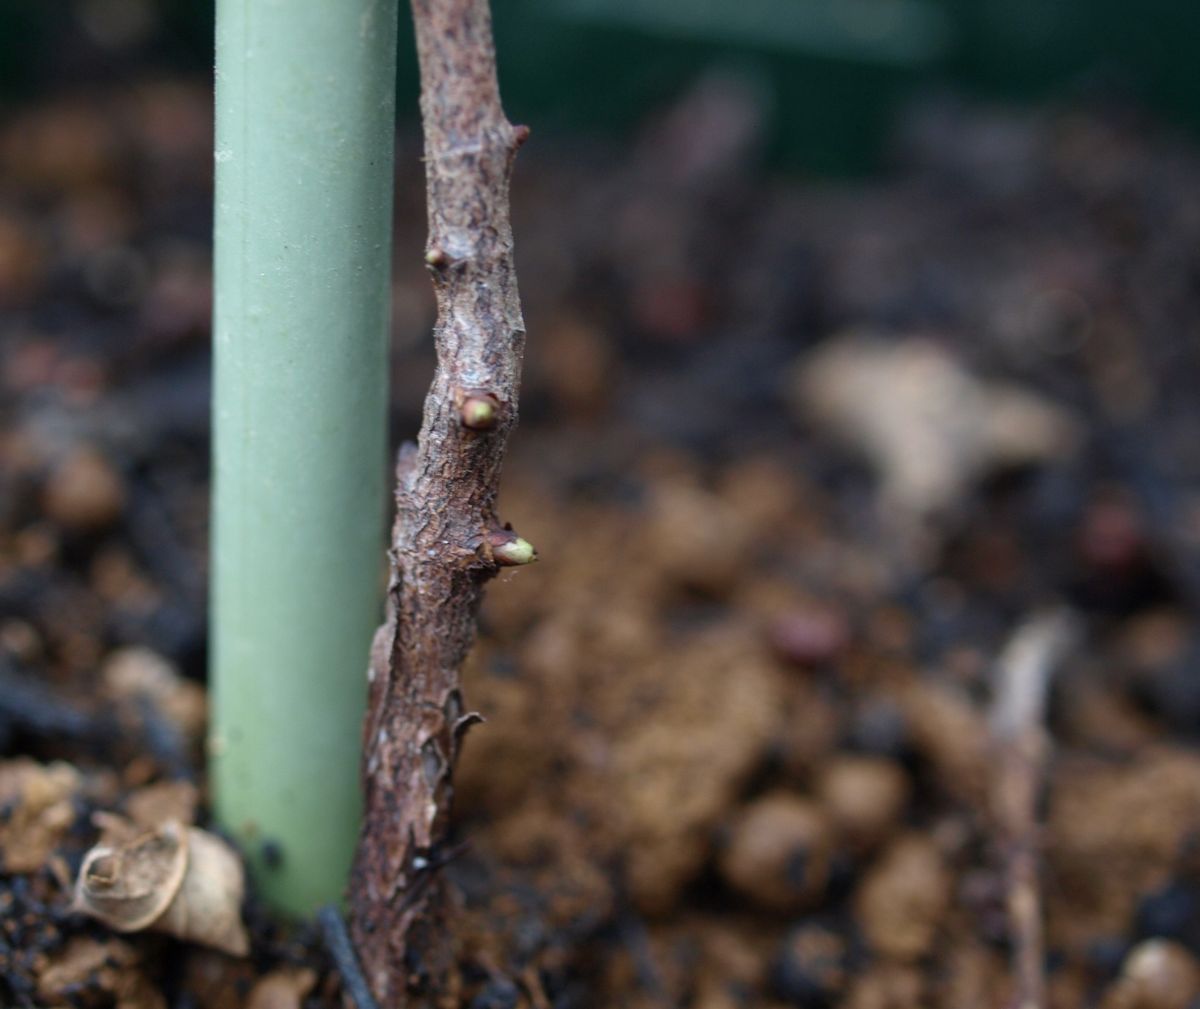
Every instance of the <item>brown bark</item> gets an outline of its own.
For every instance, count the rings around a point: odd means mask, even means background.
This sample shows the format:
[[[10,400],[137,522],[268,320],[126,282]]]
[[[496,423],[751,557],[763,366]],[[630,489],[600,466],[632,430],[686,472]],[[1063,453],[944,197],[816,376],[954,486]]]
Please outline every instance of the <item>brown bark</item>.
[[[405,446],[398,467],[387,618],[373,644],[364,744],[365,817],[351,882],[352,931],[369,985],[385,1008],[404,1005],[410,988],[436,989],[449,970],[452,955],[441,923],[446,912],[437,869],[444,852],[454,768],[463,733],[476,717],[465,711],[460,690],[460,668],[473,640],[482,585],[503,565],[527,561],[526,545],[499,525],[494,508],[505,445],[515,423],[524,331],[514,270],[509,212],[509,181],[515,153],[528,131],[509,124],[500,106],[488,0],[412,0],[421,75],[429,234],[425,259],[433,278],[439,310],[434,333],[438,359],[417,446]]]

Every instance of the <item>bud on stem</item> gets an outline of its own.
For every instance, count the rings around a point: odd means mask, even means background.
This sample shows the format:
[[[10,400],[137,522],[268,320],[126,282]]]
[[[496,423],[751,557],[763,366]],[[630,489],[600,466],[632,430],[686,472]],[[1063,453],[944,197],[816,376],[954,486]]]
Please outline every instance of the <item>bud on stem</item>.
[[[498,530],[489,534],[488,540],[492,550],[493,559],[500,566],[521,566],[537,561],[537,552],[531,543],[510,530]]]
[[[500,414],[500,404],[498,399],[490,393],[470,393],[463,398],[459,408],[461,424],[468,429],[478,431],[485,431],[494,428]]]

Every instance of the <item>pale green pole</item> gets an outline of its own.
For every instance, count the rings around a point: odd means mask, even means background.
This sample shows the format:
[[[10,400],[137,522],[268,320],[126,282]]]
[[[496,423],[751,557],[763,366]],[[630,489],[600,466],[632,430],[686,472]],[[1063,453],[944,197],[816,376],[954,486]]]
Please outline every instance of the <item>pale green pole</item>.
[[[390,253],[397,0],[217,0],[214,453],[210,767],[217,817],[243,844],[261,892],[283,909],[302,915],[341,896],[360,824],[358,765],[370,639],[381,618]]]

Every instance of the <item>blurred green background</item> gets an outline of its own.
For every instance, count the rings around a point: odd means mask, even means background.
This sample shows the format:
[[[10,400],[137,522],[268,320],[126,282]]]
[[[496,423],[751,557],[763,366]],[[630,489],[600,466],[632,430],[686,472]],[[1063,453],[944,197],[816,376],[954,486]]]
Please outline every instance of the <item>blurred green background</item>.
[[[1134,101],[1169,122],[1200,131],[1200,75],[1193,50],[1200,33],[1200,4],[1192,0],[1143,0],[1137,6],[1112,0],[493,0],[506,103],[513,119],[537,122],[539,131],[619,131],[639,122],[648,110],[681,90],[699,73],[716,66],[732,68],[761,83],[769,111],[770,152],[777,164],[822,173],[859,173],[877,166],[892,116],[917,92],[949,88],[988,99],[1028,102],[1068,101],[1091,93]],[[0,0],[0,100],[9,101],[67,83],[118,77],[139,68],[203,72],[211,62],[211,4],[205,0]],[[406,24],[400,43],[402,108],[415,108],[416,70]]]

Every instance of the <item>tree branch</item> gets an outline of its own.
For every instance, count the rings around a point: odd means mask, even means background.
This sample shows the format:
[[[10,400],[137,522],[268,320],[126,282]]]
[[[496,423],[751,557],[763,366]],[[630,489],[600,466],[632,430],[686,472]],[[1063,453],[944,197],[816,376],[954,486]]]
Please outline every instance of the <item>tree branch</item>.
[[[500,105],[488,0],[412,0],[421,75],[429,234],[425,257],[435,288],[439,313],[434,333],[439,363],[427,398],[418,445],[404,448],[398,468],[387,619],[373,645],[362,765],[367,807],[351,884],[353,934],[369,984],[384,1007],[403,1006],[409,987],[435,986],[450,968],[452,955],[438,925],[444,912],[437,869],[446,837],[454,768],[463,733],[478,717],[465,711],[460,692],[460,667],[474,640],[476,614],[483,584],[502,566],[532,561],[532,547],[498,522],[494,506],[507,438],[517,419],[517,399],[524,334],[513,261],[509,206],[509,183],[514,156],[529,130],[509,124]]]

